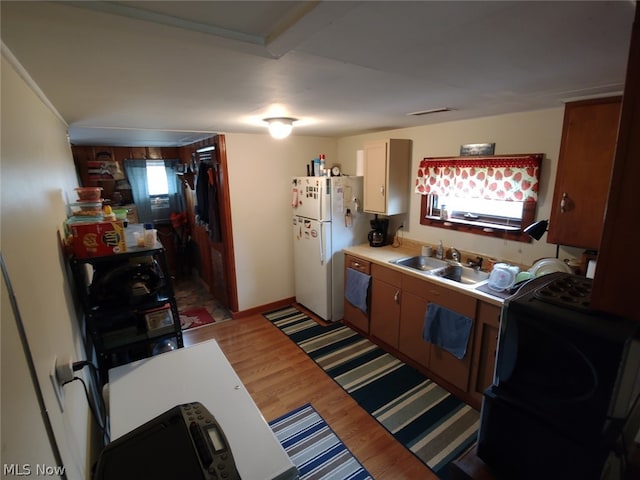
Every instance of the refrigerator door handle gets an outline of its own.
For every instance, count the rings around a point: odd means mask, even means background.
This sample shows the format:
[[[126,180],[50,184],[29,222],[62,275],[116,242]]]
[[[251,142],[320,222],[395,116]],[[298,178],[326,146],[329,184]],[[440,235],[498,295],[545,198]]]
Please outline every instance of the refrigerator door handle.
[[[327,187],[326,183],[322,181],[322,178],[318,183],[318,201],[317,205],[318,209],[318,220],[323,221],[327,219],[325,208],[325,196],[327,193]]]
[[[324,225],[320,222],[319,229],[319,243],[320,263],[324,265]]]

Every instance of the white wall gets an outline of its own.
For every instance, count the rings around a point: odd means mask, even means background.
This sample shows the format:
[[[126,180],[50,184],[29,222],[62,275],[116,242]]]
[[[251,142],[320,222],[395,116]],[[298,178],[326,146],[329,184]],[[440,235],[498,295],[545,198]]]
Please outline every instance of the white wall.
[[[356,150],[362,149],[364,142],[388,138],[407,138],[413,140],[412,169],[412,185],[418,164],[424,157],[455,156],[459,154],[460,145],[470,143],[496,143],[495,154],[541,153],[545,155],[541,171],[541,181],[536,219],[548,219],[550,214],[558,155],[560,146],[564,108],[558,108],[445,123],[341,138],[338,142],[338,156],[344,160],[345,167],[355,169]],[[434,244],[442,239],[446,247],[454,246],[459,249],[530,266],[539,258],[555,256],[555,245],[546,243],[546,235],[538,242],[524,243],[498,239],[421,225],[419,221],[420,205],[420,195],[410,192],[411,201],[409,213],[401,219],[404,223],[405,237]],[[579,257],[581,250],[562,247],[560,258]]]
[[[90,416],[82,388],[78,381],[66,386],[64,412],[59,408],[49,376],[54,357],[67,354],[74,360],[83,359],[81,339],[59,239],[62,222],[66,219],[64,194],[73,195],[77,182],[70,149],[66,136],[66,126],[40,99],[18,73],[21,69],[8,62],[13,57],[3,48],[1,86],[2,109],[1,126],[1,225],[0,244],[28,338],[39,382],[68,479],[88,479],[90,456]],[[26,358],[20,344],[15,323],[4,282],[2,282],[1,329],[1,450],[2,464],[30,464],[34,475],[37,463],[53,466],[53,451],[48,441],[27,368]]]
[[[226,134],[238,293],[239,309],[243,310],[294,296],[290,198],[289,189],[291,176],[306,174],[306,164],[319,153],[326,153],[328,165],[340,163],[344,172],[355,173],[357,152],[366,141],[388,138],[410,138],[413,142],[412,177],[421,159],[428,156],[457,156],[461,145],[468,143],[496,142],[496,154],[544,153],[536,219],[549,219],[562,129],[564,107],[557,108],[460,121],[332,139],[294,135],[282,141],[273,140],[268,135]],[[404,224],[404,237],[434,244],[442,239],[446,247],[454,246],[458,249],[530,266],[540,258],[555,256],[555,245],[546,243],[546,234],[539,242],[523,243],[424,226],[419,223],[420,195],[407,191],[411,199],[409,213],[392,219],[392,224]],[[579,257],[582,250],[562,247],[560,258]]]
[[[293,246],[291,196],[291,177],[306,175],[306,165],[320,154],[324,152],[328,166],[336,162],[336,139],[299,136],[294,133],[289,139],[275,140],[266,134],[225,134],[227,150],[233,235],[238,293],[238,304],[241,311],[294,296],[293,265],[292,250]]]

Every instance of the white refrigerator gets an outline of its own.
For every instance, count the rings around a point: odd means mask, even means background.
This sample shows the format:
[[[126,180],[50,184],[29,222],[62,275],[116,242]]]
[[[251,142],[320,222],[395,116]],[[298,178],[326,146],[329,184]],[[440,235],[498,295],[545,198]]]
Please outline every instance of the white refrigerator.
[[[341,177],[297,177],[292,180],[293,234],[295,290],[296,301],[323,319],[329,321],[340,321],[343,317],[344,281],[344,257],[343,248],[366,241],[369,228],[367,215],[362,211],[363,177],[339,176]]]

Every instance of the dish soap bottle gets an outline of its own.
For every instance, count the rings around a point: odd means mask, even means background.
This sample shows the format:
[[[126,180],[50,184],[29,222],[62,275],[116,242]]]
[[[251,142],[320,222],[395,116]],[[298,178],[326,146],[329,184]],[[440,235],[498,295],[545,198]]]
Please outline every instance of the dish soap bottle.
[[[442,240],[441,239],[437,248],[436,257],[436,258],[442,260],[444,256],[444,249]]]

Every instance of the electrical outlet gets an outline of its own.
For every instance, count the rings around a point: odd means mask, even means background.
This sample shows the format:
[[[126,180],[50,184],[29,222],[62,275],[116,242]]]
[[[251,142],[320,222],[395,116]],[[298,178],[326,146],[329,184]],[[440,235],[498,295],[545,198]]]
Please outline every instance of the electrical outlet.
[[[49,375],[52,383],[55,394],[62,412],[64,411],[64,392],[62,384],[58,379],[57,373],[58,365],[58,358],[54,356],[53,364]]]

